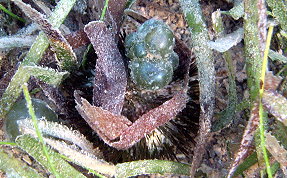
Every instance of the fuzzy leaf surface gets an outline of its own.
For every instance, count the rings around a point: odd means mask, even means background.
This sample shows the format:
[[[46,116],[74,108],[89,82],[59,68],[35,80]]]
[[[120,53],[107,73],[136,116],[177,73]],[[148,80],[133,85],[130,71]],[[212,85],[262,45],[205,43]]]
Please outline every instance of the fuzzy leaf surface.
[[[15,1],[15,4],[19,6],[27,16],[35,22],[37,23],[47,36],[54,51],[55,52],[60,65],[64,70],[68,70],[69,71],[75,68],[77,61],[76,56],[72,49],[70,45],[58,29],[53,27],[51,23],[44,17],[44,15],[32,8],[30,5],[26,4],[19,0]]]
[[[278,140],[273,136],[272,137],[271,133],[266,133],[266,146],[268,150],[272,155],[281,165],[282,166],[287,167],[287,150],[286,150],[280,145]]]
[[[189,171],[190,167],[189,165],[176,162],[160,160],[139,160],[141,161],[136,161],[118,164],[116,166],[117,168],[116,173],[116,177],[119,178],[129,177],[134,176],[146,174],[159,174],[163,175],[167,174],[188,175],[189,175]]]
[[[272,115],[286,126],[287,126],[287,110],[286,112],[287,104],[287,99],[283,96],[275,91],[269,90],[264,92],[262,101],[264,106],[271,115],[272,113]]]
[[[47,158],[45,156],[41,146],[40,142],[28,135],[25,135],[17,137],[16,142],[19,147],[25,151],[42,165],[46,168],[51,172],[50,167],[47,166],[48,164]],[[79,172],[68,163],[59,156],[59,154],[48,148],[48,152],[56,169],[58,173],[61,177],[75,177],[79,178],[82,177],[84,178],[85,176]]]
[[[93,46],[98,57],[95,70],[95,82],[94,86],[93,97],[94,105],[102,108],[111,112],[115,114],[120,114],[122,110],[127,81],[126,73],[124,64],[123,59],[118,49],[111,32],[107,27],[105,23],[100,21],[94,21],[86,25],[84,29]]]
[[[0,149],[0,170],[4,171],[7,177],[28,177],[39,178],[44,177],[38,173],[37,172],[22,161],[12,156]]]
[[[245,129],[241,142],[239,150],[236,154],[236,155],[233,162],[231,166],[227,177],[231,178],[240,162],[243,160],[248,156],[248,151],[251,146],[254,136],[259,124],[259,108],[258,103],[255,103],[251,111],[250,119],[249,120]]]

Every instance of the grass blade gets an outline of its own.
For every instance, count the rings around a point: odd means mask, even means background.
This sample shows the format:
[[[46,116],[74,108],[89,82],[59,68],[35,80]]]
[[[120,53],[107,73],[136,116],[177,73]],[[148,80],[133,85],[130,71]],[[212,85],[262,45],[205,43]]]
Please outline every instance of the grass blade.
[[[40,142],[31,136],[27,135],[17,136],[16,142],[19,147],[25,151],[37,161],[51,172],[52,172],[50,167],[46,165],[48,165],[48,161],[44,154],[42,147]],[[56,170],[60,178],[72,177],[75,178],[85,178],[85,176],[79,172],[63,159],[62,160],[61,155],[54,151],[48,148],[47,150],[49,155],[50,155],[52,162],[55,166],[55,170]]]
[[[53,164],[48,152],[48,151],[44,142],[42,134],[40,130],[39,129],[35,112],[33,107],[32,104],[31,98],[28,89],[27,84],[25,84],[22,86],[24,95],[26,100],[28,110],[30,115],[33,122],[34,127],[38,138],[42,146],[42,149],[45,156],[47,160],[48,164],[48,165],[50,168],[52,173],[57,177],[59,177],[59,175],[55,168],[54,164]]]
[[[185,175],[189,175],[190,165],[180,163],[176,162],[160,160],[139,160],[141,161],[136,161],[123,163],[119,164],[116,165],[117,168],[116,175],[117,178],[121,178],[146,174],[170,174]]]
[[[29,177],[38,178],[42,178],[43,176],[38,173],[33,169],[26,164],[16,158],[13,157],[7,153],[0,149],[0,170],[4,171],[7,177]]]

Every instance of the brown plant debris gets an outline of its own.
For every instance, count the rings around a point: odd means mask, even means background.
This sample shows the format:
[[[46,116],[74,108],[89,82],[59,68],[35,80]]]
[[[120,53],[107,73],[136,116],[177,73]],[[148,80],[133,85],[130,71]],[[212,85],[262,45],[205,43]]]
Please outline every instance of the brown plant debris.
[[[172,98],[161,105],[149,111],[141,116],[133,123],[132,123],[124,116],[114,114],[110,112],[99,107],[93,106],[88,103],[85,99],[79,97],[78,93],[75,93],[76,102],[77,104],[76,108],[89,125],[93,128],[106,143],[111,146],[121,150],[123,149],[127,149],[142,139],[145,135],[150,133],[158,127],[162,125],[172,119],[176,117],[176,115],[184,109],[188,100],[188,98],[185,91],[181,91]]]
[[[273,74],[272,72],[267,72],[265,82],[265,90],[263,94],[262,102],[267,111],[286,126],[287,126],[287,114],[286,110],[287,106],[287,101],[285,97],[277,92],[276,90],[280,84],[282,80],[282,78],[274,75]]]
[[[283,96],[275,91],[270,90],[266,90],[263,95],[262,102],[264,106],[271,115],[272,113],[272,115],[286,126],[287,126],[287,114],[286,110],[287,106],[287,99]]]
[[[277,90],[277,89],[280,84],[282,80],[283,79],[279,76],[272,75],[274,74],[270,71],[271,72],[267,72],[265,77],[264,88],[266,90],[275,90],[273,91]]]
[[[81,30],[79,30],[75,32],[71,33],[67,35],[65,35],[65,37],[70,45],[71,45],[73,49],[75,49],[88,44],[90,42],[86,34],[82,28]]]
[[[254,136],[259,124],[259,103],[257,102],[255,102],[251,111],[250,118],[245,129],[241,142],[239,150],[235,157],[232,165],[230,169],[227,177],[230,178],[234,173],[237,167],[243,159],[244,160],[248,155],[248,151],[251,146]]]
[[[269,113],[270,113],[274,116],[285,125],[287,125],[287,115],[285,109],[287,106],[287,99],[275,91],[281,82],[281,77],[275,76],[274,76],[272,72],[267,72],[266,75],[264,84],[265,89],[263,95],[262,101],[263,105]],[[255,134],[256,129],[258,128],[259,122],[259,108],[258,105],[260,104],[256,101],[251,111],[250,119],[249,120],[244,132],[239,151],[236,155],[227,177],[231,177],[235,171],[240,162],[245,159],[248,155],[248,151],[250,147]]]
[[[270,133],[267,133],[265,134],[266,138],[266,147],[268,150],[272,155],[280,164],[281,166],[286,167],[287,167],[287,151],[281,146],[276,138]]]
[[[121,55],[118,49],[111,32],[106,26],[104,22],[100,21],[94,21],[86,25],[84,29],[93,46],[98,57],[95,70],[95,79],[93,101],[95,106],[101,107],[105,110],[109,111],[117,115],[121,114],[122,109],[124,100],[124,95],[126,90],[127,80],[125,68],[123,60]]]

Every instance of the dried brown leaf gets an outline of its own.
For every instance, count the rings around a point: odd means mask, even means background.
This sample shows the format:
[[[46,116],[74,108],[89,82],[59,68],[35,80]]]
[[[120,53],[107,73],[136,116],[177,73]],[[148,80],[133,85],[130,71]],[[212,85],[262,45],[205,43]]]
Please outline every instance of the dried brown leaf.
[[[121,135],[123,131],[127,129],[129,127],[128,126],[132,125],[132,122],[130,121],[125,117],[120,115],[116,115],[108,111],[103,109],[100,107],[92,106],[88,101],[83,98],[81,98],[75,93],[76,102],[77,104],[76,108],[92,129],[96,131],[101,138],[106,142],[109,143],[110,141],[115,139]]]
[[[274,74],[271,72],[267,72],[265,77],[264,88],[266,90],[273,90],[275,91],[278,87],[280,84],[282,80],[283,79],[279,76],[272,75]]]
[[[266,147],[268,150],[277,161],[283,166],[287,167],[287,150],[286,150],[280,145],[278,141],[275,137],[270,134],[272,133],[267,133],[265,134],[266,140]]]
[[[238,152],[235,157],[232,165],[230,169],[227,177],[230,178],[234,173],[237,167],[243,159],[244,160],[248,155],[248,151],[251,145],[257,128],[258,128],[259,122],[259,109],[258,102],[255,102],[255,103],[251,111],[250,119],[249,120],[244,132],[240,147]]]
[[[111,32],[106,26],[104,22],[100,21],[94,21],[86,25],[84,29],[93,46],[98,57],[95,70],[95,82],[93,94],[94,94],[93,100],[95,106],[101,107],[106,110],[118,115],[121,113],[123,105],[127,82],[126,73],[124,63],[121,55],[118,49]]]
[[[185,108],[188,98],[185,92],[182,91],[169,100],[164,103],[158,107],[151,110],[146,113],[133,123],[130,122],[126,117],[119,115],[114,114],[110,112],[99,107],[93,106],[88,103],[85,99],[79,97],[79,96],[76,92],[75,95],[77,105],[76,107],[80,114],[86,121],[98,134],[107,144],[118,149],[126,149],[132,146],[145,136],[145,135],[150,133],[158,127],[162,125],[172,119],[180,112]]]
[[[275,91],[271,90],[265,90],[265,91],[263,94],[262,102],[264,106],[267,110],[270,113],[277,119],[281,122],[286,126],[287,126],[287,110],[286,112],[287,104],[287,99],[283,96]]]
[[[137,119],[133,124],[133,125],[126,129],[120,137],[120,141],[116,142],[115,142],[111,145],[119,149],[126,149],[130,147],[136,143],[147,134],[151,133],[154,130],[158,127],[162,125],[172,119],[176,117],[176,115],[184,109],[188,100],[187,94],[183,91],[182,91],[169,100],[165,102],[161,105],[149,111]]]
[[[79,30],[75,32],[71,33],[67,35],[65,35],[65,37],[70,45],[71,45],[73,49],[75,49],[88,44],[90,43],[90,41],[87,36],[83,29]]]

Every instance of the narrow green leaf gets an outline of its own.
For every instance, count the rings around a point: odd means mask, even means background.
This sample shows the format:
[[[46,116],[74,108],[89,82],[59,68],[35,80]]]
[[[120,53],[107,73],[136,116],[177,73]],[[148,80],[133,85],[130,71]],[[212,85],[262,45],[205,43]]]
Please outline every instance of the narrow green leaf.
[[[207,139],[211,128],[211,120],[214,114],[215,94],[215,76],[214,59],[212,50],[208,47],[209,37],[207,28],[204,19],[200,5],[199,0],[180,0],[180,5],[184,15],[186,21],[189,27],[189,30],[191,34],[191,42],[190,47],[193,48],[193,51],[196,57],[196,63],[198,70],[198,74],[200,94],[199,98],[201,111],[200,116],[200,129],[198,142],[194,151],[193,163],[190,171],[192,178],[194,175],[196,170],[201,163],[202,157],[205,152],[205,148]]]
[[[190,165],[185,164],[171,161],[157,160],[139,160],[141,161],[136,161],[123,163],[119,164],[116,165],[117,168],[116,173],[116,177],[119,178],[141,175],[146,174],[163,174],[161,175],[167,174],[188,175],[189,175]]]
[[[108,6],[109,0],[105,0],[104,9],[103,7],[102,13],[100,19],[100,21],[103,21],[107,10],[108,8]]]
[[[226,66],[228,70],[228,80],[229,84],[228,99],[228,105],[226,109],[224,111],[221,117],[214,123],[213,122],[212,129],[213,131],[217,131],[227,126],[231,123],[234,118],[236,110],[237,100],[236,86],[235,77],[235,70],[233,65],[233,61],[231,55],[229,51],[226,51],[222,53],[225,60]],[[220,11],[215,11],[212,15],[213,28],[215,31],[217,37],[220,38],[227,38],[227,36],[223,37],[224,35],[224,28],[222,19]],[[228,36],[232,38],[235,36],[235,37],[242,36],[241,38],[243,38],[243,29],[241,28],[236,31],[233,33],[238,33],[240,34]],[[234,40],[234,41],[230,39],[229,41],[229,47],[231,47],[234,45],[236,45],[239,40]],[[228,43],[226,40],[223,40],[222,43]],[[217,42],[220,39],[216,39]]]
[[[287,63],[287,57],[283,56],[285,55],[279,54],[279,53],[272,50],[270,50],[269,53],[268,57],[272,60],[275,61],[279,61],[283,63]]]
[[[23,162],[18,159],[17,159],[14,157],[13,157],[7,153],[5,153],[1,148],[0,151],[0,170],[4,171],[7,177],[28,177],[39,178],[44,177],[38,173],[33,169]]]
[[[97,175],[103,174],[105,175],[114,176],[115,174],[116,167],[114,165],[110,164],[103,160],[98,158],[94,155],[88,153],[84,151],[80,151],[69,145],[64,142],[56,140],[50,139],[45,139],[47,143],[48,144],[56,149],[62,156],[63,157],[64,155],[64,159],[68,159],[70,161],[75,163],[80,166],[89,170],[93,170],[94,173],[95,171]]]
[[[241,2],[236,5],[231,9],[228,11],[221,11],[222,14],[226,14],[229,15],[236,20],[237,20],[242,17],[243,17],[244,13],[244,3],[243,1]]]
[[[1,140],[0,145],[4,145],[17,146],[17,144],[13,142],[2,142]]]
[[[0,5],[0,10],[4,11],[6,13],[13,18],[14,18],[24,23],[26,22],[25,19],[24,19],[20,17],[19,17],[7,9],[1,4]]]
[[[271,8],[273,16],[277,19],[281,26],[284,31],[287,31],[287,5],[286,1],[282,0],[268,0],[266,1],[269,7]]]
[[[24,135],[17,137],[16,142],[19,147],[25,151],[42,165],[46,168],[51,172],[50,166],[46,166],[49,164],[47,159],[45,155],[44,154],[43,150],[39,141],[38,141],[34,138],[28,135]],[[48,148],[48,154],[50,155],[52,162],[55,166],[55,168],[61,178],[70,177],[76,178],[81,177],[85,177],[68,163],[64,160],[63,160],[59,154],[52,150]]]
[[[0,49],[6,49],[20,47],[18,48],[25,47],[30,47],[32,45],[36,38],[35,36],[22,36],[16,35],[14,36],[5,36],[0,38]]]
[[[38,126],[41,131],[44,135],[48,135],[52,137],[70,142],[72,142],[83,150],[90,153],[94,153],[93,150],[93,144],[86,139],[84,135],[82,135],[79,131],[70,129],[66,126],[59,123],[49,121],[45,120],[38,120]],[[33,122],[29,119],[26,119],[18,121],[19,127],[19,128],[24,134],[28,133],[36,136],[34,129]]]
[[[257,163],[257,157],[256,152],[254,152],[246,158],[238,167],[234,173],[234,176],[237,176],[241,174],[246,170],[256,163]]]
[[[20,7],[23,12],[31,19],[38,24],[41,29],[46,35],[52,47],[52,48],[56,54],[57,58],[56,58],[59,62],[59,64],[62,69],[70,71],[76,68],[77,68],[77,61],[76,56],[70,45],[58,29],[53,27],[51,23],[44,17],[45,16],[33,8],[28,4],[25,3],[20,0],[14,0],[15,4],[19,7]]]
[[[259,125],[260,135],[260,149],[262,150],[263,156],[265,162],[267,173],[269,178],[272,178],[272,174],[270,164],[269,159],[266,148],[265,139],[265,127],[264,116],[265,112],[264,111],[262,102],[264,93],[264,87],[265,79],[267,64],[269,50],[272,36],[273,31],[273,27],[272,24],[269,28],[264,53],[262,65],[260,81],[262,82],[262,87],[260,87],[259,92],[260,95],[259,100],[259,117],[260,121]]]
[[[58,178],[59,177],[58,173],[55,169],[55,167],[48,153],[48,151],[44,142],[42,134],[40,130],[39,129],[36,116],[34,109],[32,105],[32,101],[29,93],[27,84],[23,84],[25,85],[22,85],[23,91],[27,105],[28,110],[29,112],[29,114],[33,122],[34,127],[38,138],[41,144],[42,148],[43,151],[48,163],[49,168],[50,168],[52,173]]]
[[[47,67],[33,66],[25,66],[24,65],[23,70],[25,70],[27,74],[30,74],[30,76],[34,76],[46,83],[52,85],[58,86],[67,76],[70,73],[66,72],[58,72],[55,70]]]
[[[245,46],[246,66],[246,70],[248,78],[247,81],[248,86],[250,95],[250,101],[253,105],[253,103],[258,98],[260,86],[260,80],[262,65],[262,59],[260,51],[259,31],[258,26],[259,17],[257,4],[258,0],[245,0],[244,3],[245,18],[244,19],[244,40]]]

